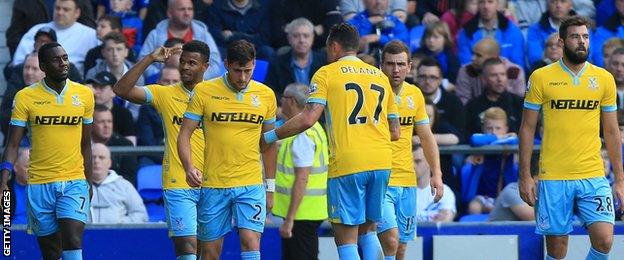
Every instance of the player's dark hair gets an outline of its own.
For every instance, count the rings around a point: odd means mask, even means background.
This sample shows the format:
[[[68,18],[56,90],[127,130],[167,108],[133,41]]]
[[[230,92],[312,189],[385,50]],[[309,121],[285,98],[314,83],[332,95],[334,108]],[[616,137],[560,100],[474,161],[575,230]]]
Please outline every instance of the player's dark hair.
[[[589,23],[586,19],[581,16],[575,15],[569,17],[561,22],[561,24],[559,28],[559,37],[564,40],[567,36],[567,31],[568,27],[575,26],[585,26],[589,29],[590,28]]]
[[[484,72],[485,71],[487,67],[502,64],[504,64],[503,60],[499,57],[492,57],[494,58],[489,58],[484,61],[482,65],[482,70],[480,71]]]
[[[353,26],[347,23],[341,23],[333,26],[330,30],[327,40],[327,44],[334,42],[338,43],[342,47],[344,51],[359,51],[359,41],[360,37],[357,29]]]
[[[98,18],[98,22],[101,21],[108,21],[112,30],[121,30],[122,28],[121,19],[120,17],[108,14],[106,14]]]
[[[418,65],[417,69],[419,69],[424,66],[429,67],[434,67],[438,68],[438,69],[440,76],[443,76],[442,69],[440,64],[437,60],[437,59],[430,57],[426,56],[428,57],[423,58]]]
[[[381,58],[382,63],[384,62],[386,54],[397,55],[395,54],[406,53],[407,55],[408,63],[410,63],[411,62],[410,57],[410,52],[406,45],[401,41],[399,40],[393,40],[391,41],[385,45],[382,51]]]
[[[240,65],[246,64],[251,61],[255,60],[256,56],[256,53],[254,45],[248,41],[244,40],[237,40],[232,42],[228,45],[227,52],[227,56],[226,58],[228,63],[231,64],[237,63]]]
[[[102,104],[96,104],[94,107],[94,112],[102,112],[111,111],[111,109],[106,106]]]
[[[123,43],[126,48],[128,48],[128,45],[126,37],[120,32],[112,31],[107,34],[102,38],[103,46],[104,47],[105,47],[107,42],[109,41],[113,41],[116,44]]]
[[[51,43],[47,43],[40,47],[40,48],[38,51],[38,57],[40,62],[43,63],[47,63],[47,61],[46,59],[50,50],[57,47],[62,47],[59,43],[55,42],[49,42]]]
[[[185,52],[191,52],[198,53],[204,58],[206,63],[208,63],[210,58],[210,50],[209,46],[205,43],[197,40],[193,40],[183,45],[182,51]]]
[[[182,39],[178,38],[169,38],[171,39],[167,39],[163,44],[164,47],[169,48],[174,47],[174,46],[179,44],[182,45],[184,44],[184,41]]]

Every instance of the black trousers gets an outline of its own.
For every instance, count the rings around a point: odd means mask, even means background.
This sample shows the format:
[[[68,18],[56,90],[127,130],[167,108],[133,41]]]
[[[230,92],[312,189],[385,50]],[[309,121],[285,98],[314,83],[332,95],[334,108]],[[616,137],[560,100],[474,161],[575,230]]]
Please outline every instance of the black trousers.
[[[290,239],[286,239],[282,238],[282,260],[317,260],[318,258],[319,247],[318,236],[318,229],[323,221],[300,220],[300,221],[295,220],[293,225],[292,236]]]

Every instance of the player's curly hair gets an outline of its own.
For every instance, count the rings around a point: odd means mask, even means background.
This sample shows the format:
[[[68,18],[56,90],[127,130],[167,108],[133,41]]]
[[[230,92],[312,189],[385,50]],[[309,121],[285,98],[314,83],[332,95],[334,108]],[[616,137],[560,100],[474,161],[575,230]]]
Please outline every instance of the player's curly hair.
[[[327,40],[327,45],[333,42],[337,42],[345,51],[359,51],[359,40],[360,38],[357,29],[353,26],[347,23],[341,23],[333,26],[330,30]]]
[[[256,51],[254,45],[248,41],[244,40],[237,40],[232,42],[228,46],[227,51],[227,55],[226,59],[228,63],[232,64],[237,63],[240,65],[244,65],[251,61],[255,60],[256,56]]]
[[[191,52],[198,53],[203,57],[205,62],[208,63],[210,59],[210,50],[209,46],[205,43],[201,41],[195,40],[193,40],[183,45],[182,50],[184,52]]]
[[[568,27],[575,26],[586,26],[589,30],[590,26],[588,20],[581,16],[575,15],[569,17],[563,21],[562,22],[559,29],[559,37],[564,40],[567,36],[567,31]]]

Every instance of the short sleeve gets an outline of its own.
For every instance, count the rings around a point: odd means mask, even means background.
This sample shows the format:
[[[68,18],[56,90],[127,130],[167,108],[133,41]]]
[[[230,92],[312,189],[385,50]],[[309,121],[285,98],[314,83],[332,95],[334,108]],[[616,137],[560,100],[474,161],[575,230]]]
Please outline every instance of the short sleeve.
[[[617,93],[616,86],[614,79],[612,75],[609,74],[605,76],[606,85],[604,89],[603,97],[601,101],[601,107],[602,111],[607,112],[613,112],[617,110],[616,97]]]
[[[152,85],[148,85],[143,87],[143,88],[145,92],[145,103],[150,105],[157,109],[158,109],[159,102],[160,100],[158,96],[160,92],[158,88],[161,86],[153,84]]]
[[[94,105],[95,107],[94,95],[91,89],[87,89],[86,92],[84,104],[85,105],[83,117],[83,124],[87,125],[93,123]]]
[[[196,88],[198,87],[197,85],[195,90],[191,93],[191,95],[190,102],[185,113],[184,114],[184,118],[187,118],[196,121],[201,121],[203,116],[204,107],[204,103],[203,96],[201,93],[201,88]]]
[[[414,121],[416,125],[420,125],[429,124],[429,120],[428,116],[426,112],[425,104],[425,100],[423,95],[421,91],[417,90],[416,101],[415,99],[416,105],[416,112],[415,119]]]
[[[315,143],[304,133],[300,133],[302,134],[297,135],[293,141],[291,150],[292,154],[294,167],[309,167],[313,166],[315,150]]]
[[[19,91],[16,95],[13,101],[12,109],[12,113],[11,117],[10,124],[15,126],[26,127],[28,119],[29,114],[29,110],[27,106],[28,102],[25,100],[26,98],[23,91]]]
[[[325,68],[321,68],[314,74],[311,80],[310,87],[310,95],[307,101],[309,103],[318,103],[323,105],[327,105],[327,91],[328,93],[327,71]]]
[[[275,94],[271,89],[267,87],[269,93],[270,91],[270,95],[266,95],[268,96],[268,100],[265,102],[268,102],[268,106],[267,113],[265,116],[265,120],[264,120],[263,124],[274,124],[276,120],[277,106],[277,104]]]
[[[542,82],[539,77],[538,73],[532,73],[529,79],[526,92],[524,104],[524,108],[537,111],[541,109],[543,102],[543,95],[542,97],[543,86]]]
[[[521,204],[525,203],[520,196],[517,184],[508,184],[501,193],[501,203],[503,207],[507,208],[515,206]]]

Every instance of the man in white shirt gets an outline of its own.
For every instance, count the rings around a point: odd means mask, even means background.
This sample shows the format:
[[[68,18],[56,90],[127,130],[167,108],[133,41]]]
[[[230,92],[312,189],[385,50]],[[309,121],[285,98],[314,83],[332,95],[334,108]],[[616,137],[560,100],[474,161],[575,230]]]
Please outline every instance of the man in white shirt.
[[[24,62],[25,57],[34,50],[34,36],[41,27],[47,26],[51,28],[56,32],[58,43],[62,45],[66,51],[71,62],[76,66],[79,71],[83,71],[83,63],[87,52],[92,48],[96,47],[98,43],[95,30],[76,21],[80,16],[81,10],[78,6],[76,0],[57,0],[55,3],[53,21],[46,23],[38,24],[29,29],[27,33],[21,39],[12,60],[12,65],[16,65]]]
[[[431,188],[429,184],[431,177],[430,167],[425,159],[425,158],[422,148],[414,145],[415,149],[413,152],[414,161],[417,177],[417,207],[416,214],[417,222],[452,222],[456,214],[455,196],[452,190],[444,183],[444,195],[439,202],[435,203],[431,192]]]

